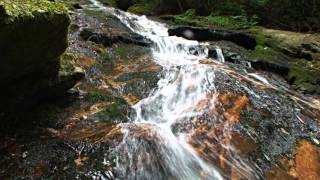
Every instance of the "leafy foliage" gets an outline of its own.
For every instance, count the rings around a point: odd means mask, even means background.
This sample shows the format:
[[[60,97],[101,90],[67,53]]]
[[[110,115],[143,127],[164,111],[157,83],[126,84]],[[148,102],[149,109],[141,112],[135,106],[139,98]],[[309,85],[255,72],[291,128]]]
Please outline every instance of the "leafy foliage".
[[[257,16],[249,17],[238,15],[240,16],[220,16],[211,14],[211,15],[203,17],[202,16],[198,16],[195,14],[195,10],[192,9],[187,11],[183,14],[179,15],[173,17],[174,22],[178,24],[188,25],[203,26],[215,26],[234,29],[244,29],[249,28],[256,25],[258,22],[258,18]]]
[[[160,14],[175,14],[173,15],[184,13],[175,18],[175,20],[178,24],[203,25],[217,24],[224,27],[232,27],[238,29],[245,28],[255,24],[259,18],[259,24],[264,25],[271,26],[283,29],[301,31],[320,31],[320,0],[257,0],[188,0],[115,0],[122,5],[127,5],[130,11],[135,13],[151,15]],[[194,14],[199,16],[192,20],[190,17],[194,18],[188,9],[194,9]],[[200,16],[206,17],[201,20]],[[232,25],[236,22],[235,26]]]

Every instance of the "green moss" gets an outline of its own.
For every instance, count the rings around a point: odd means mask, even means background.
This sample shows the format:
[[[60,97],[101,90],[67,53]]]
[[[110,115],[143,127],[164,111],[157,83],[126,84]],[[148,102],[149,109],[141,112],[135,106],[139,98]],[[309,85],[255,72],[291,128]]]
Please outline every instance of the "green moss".
[[[264,34],[262,29],[260,28],[262,27],[252,27],[254,28],[250,28],[249,31],[251,34],[255,36],[257,45],[266,46],[267,42],[271,41],[270,40],[270,36],[269,38],[266,34]]]
[[[256,25],[257,23],[257,17],[255,16],[248,18],[250,17],[244,16],[211,16],[213,15],[206,17],[207,21],[209,25],[215,25],[221,27],[233,29],[246,29]]]
[[[204,18],[199,18],[199,17],[195,15],[195,10],[193,9],[189,9],[184,13],[179,15],[173,16],[173,19],[174,23],[182,25],[188,25],[201,26],[205,26],[206,22],[206,19]]]
[[[130,7],[129,6],[128,12],[134,13],[137,14],[151,15],[153,14],[154,4],[150,3],[139,3],[141,4],[136,4]]]
[[[0,9],[3,9],[3,13],[7,16],[2,16],[2,18],[5,17],[4,19],[7,23],[16,19],[16,18],[25,17],[27,16],[32,17],[37,13],[45,13],[43,12],[49,13],[62,14],[66,14],[67,10],[65,6],[59,3],[52,2],[45,0],[1,0],[0,3]]]
[[[97,91],[96,90],[94,91],[88,92],[85,97],[85,100],[89,102],[94,103],[99,101],[110,102],[115,103],[119,105],[127,104],[126,100],[120,97],[111,96],[104,93],[105,92]]]
[[[2,73],[0,77],[1,81],[10,81],[21,78],[29,74],[36,73],[40,75],[37,77],[49,77],[53,79],[58,75],[59,67],[59,57],[65,50],[67,46],[67,34],[70,21],[66,8],[60,4],[42,0],[0,0],[0,35],[1,63],[0,70]]]
[[[311,44],[316,41],[317,37],[316,35],[306,35],[299,33],[261,28],[262,27],[257,27],[249,30],[250,33],[253,34],[256,38],[257,45],[255,49],[251,54],[251,59],[258,61],[267,61],[273,64],[288,68],[288,72],[284,73],[283,76],[287,79],[294,89],[309,93],[320,93],[320,62],[315,60],[311,61],[306,60],[305,57],[301,57],[297,58],[297,53],[302,43]]]
[[[112,61],[112,55],[108,53],[105,53],[104,56],[104,61]]]
[[[126,48],[122,47],[117,47],[115,48],[114,49],[114,50],[120,58],[125,58],[127,54],[126,51],[127,53]]]
[[[243,16],[218,16],[211,14],[213,15],[205,16],[197,16],[195,12],[195,10],[191,9],[189,10],[188,10],[184,13],[179,15],[173,16],[164,16],[163,18],[169,19],[173,19],[173,22],[177,24],[183,25],[204,26],[216,26],[231,29],[245,29],[250,28],[256,25],[258,21],[257,17],[255,16],[251,17]]]
[[[272,60],[274,57],[273,58],[274,50],[271,49],[271,48],[260,45],[257,45],[255,49],[252,54],[253,57],[257,59],[266,60]]]
[[[90,93],[86,94],[85,99],[86,101],[94,103],[95,102],[101,101],[105,101],[109,99],[108,98],[104,93],[97,91],[91,91],[93,92],[88,92]]]
[[[320,88],[319,84],[320,80],[320,62],[310,61],[304,60],[300,60],[292,64],[293,66],[288,75],[288,79],[293,85],[295,89],[299,89],[310,93],[314,93],[316,92],[320,93]]]
[[[111,104],[106,107],[101,111],[94,115],[96,116],[109,117],[107,118],[114,119],[125,119],[126,117],[119,108],[117,104],[116,103],[112,103],[114,104]]]
[[[124,122],[128,120],[127,116],[128,110],[130,107],[127,103],[123,98],[121,98],[110,96],[106,96],[103,98],[106,98],[108,102],[112,102],[109,104],[100,111],[90,116],[89,119],[97,121],[105,121],[120,122]],[[98,96],[101,98],[100,94],[95,94]]]
[[[75,62],[76,56],[74,54],[66,53],[62,55],[60,59],[60,66],[59,75],[64,76],[65,76],[69,75],[73,73],[75,69]]]
[[[294,89],[309,93],[320,93],[320,88],[319,84],[320,80],[320,62],[314,61],[308,61],[304,59],[297,59],[291,58],[269,47],[258,45],[252,53],[251,58],[255,60],[259,60],[266,61],[280,65],[284,65],[290,67],[287,75],[285,78],[287,79]]]

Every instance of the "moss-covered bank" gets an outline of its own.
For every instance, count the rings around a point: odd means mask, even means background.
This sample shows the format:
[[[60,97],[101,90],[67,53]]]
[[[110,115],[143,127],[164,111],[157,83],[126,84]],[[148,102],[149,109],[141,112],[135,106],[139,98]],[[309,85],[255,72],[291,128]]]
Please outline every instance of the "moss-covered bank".
[[[283,76],[287,79],[294,89],[309,93],[320,93],[320,38],[319,34],[312,34],[300,33],[285,31],[261,28],[254,28],[249,31],[256,37],[257,45],[255,49],[251,54],[251,59],[258,64],[259,68],[266,70],[273,71]]]

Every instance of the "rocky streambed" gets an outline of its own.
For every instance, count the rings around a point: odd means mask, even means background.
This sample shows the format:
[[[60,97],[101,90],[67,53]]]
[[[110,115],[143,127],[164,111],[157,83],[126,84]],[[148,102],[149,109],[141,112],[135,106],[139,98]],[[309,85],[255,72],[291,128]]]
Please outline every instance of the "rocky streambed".
[[[252,59],[250,48],[254,42],[250,37],[243,42],[241,38],[231,38],[230,32],[222,32],[225,36],[219,35],[218,39],[204,39],[208,43],[188,46],[186,58],[180,60],[177,54],[164,57],[177,64],[168,67],[166,61],[160,61],[154,53],[155,40],[136,30],[141,20],[134,16],[124,14],[117,10],[104,9],[98,1],[82,1],[78,4],[72,4],[72,8],[69,12],[71,19],[68,37],[69,45],[62,57],[60,74],[71,72],[82,72],[86,77],[63,97],[51,99],[19,117],[19,121],[1,133],[0,157],[0,179],[65,179],[159,179],[182,179],[190,172],[190,179],[293,179],[317,179],[320,175],[320,130],[319,126],[320,108],[319,99],[314,95],[306,95],[295,91],[288,83],[283,68],[276,72],[260,71],[272,69],[269,65],[254,65],[256,58]],[[198,58],[206,50],[209,57]],[[197,57],[193,60],[184,62],[189,56]],[[179,53],[185,46],[181,45],[177,47]],[[170,48],[165,40],[163,48]],[[132,22],[131,27],[125,22]]]

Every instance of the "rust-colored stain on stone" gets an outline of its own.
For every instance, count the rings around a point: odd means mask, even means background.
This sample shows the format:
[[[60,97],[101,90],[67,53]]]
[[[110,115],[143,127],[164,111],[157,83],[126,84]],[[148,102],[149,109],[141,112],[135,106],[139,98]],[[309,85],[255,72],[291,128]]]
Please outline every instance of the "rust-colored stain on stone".
[[[219,99],[223,106],[230,106],[231,103],[232,107],[226,110],[223,114],[225,118],[229,121],[234,123],[238,123],[240,119],[240,115],[242,111],[246,106],[249,102],[249,100],[247,96],[238,95],[232,94],[227,94],[220,96]]]
[[[195,127],[191,133],[189,142],[203,159],[216,165],[230,179],[234,179],[234,180],[246,178],[254,178],[250,172],[239,168],[236,161],[233,157],[233,148],[240,152],[240,156],[245,156],[256,149],[256,145],[254,140],[242,136],[233,130],[233,126],[240,121],[240,115],[243,110],[249,103],[247,96],[238,94],[226,93],[228,94],[219,95],[215,107],[211,107],[213,111],[208,113],[209,116],[215,116],[220,114],[220,119],[213,124],[205,121],[201,122],[195,117],[192,122]],[[202,108],[209,103],[209,100],[198,103]]]
[[[78,63],[83,66],[86,67],[90,67],[94,65],[95,63],[96,65],[96,59],[95,59],[88,57],[81,57],[77,59]]]
[[[307,180],[320,180],[320,149],[308,141],[302,139],[299,143],[294,153],[294,159],[290,159],[290,160],[285,158],[280,160],[277,166],[272,167],[271,170],[266,173],[266,179],[271,180],[277,180],[281,179],[288,180],[292,179]]]
[[[133,106],[134,105],[140,101],[139,97],[135,96],[131,94],[127,95],[124,95],[123,97],[128,103],[129,104]]]
[[[306,179],[313,180],[320,179],[320,149],[313,145],[309,142],[304,140],[305,141],[300,142],[295,158],[296,168],[297,175],[299,179]]]

